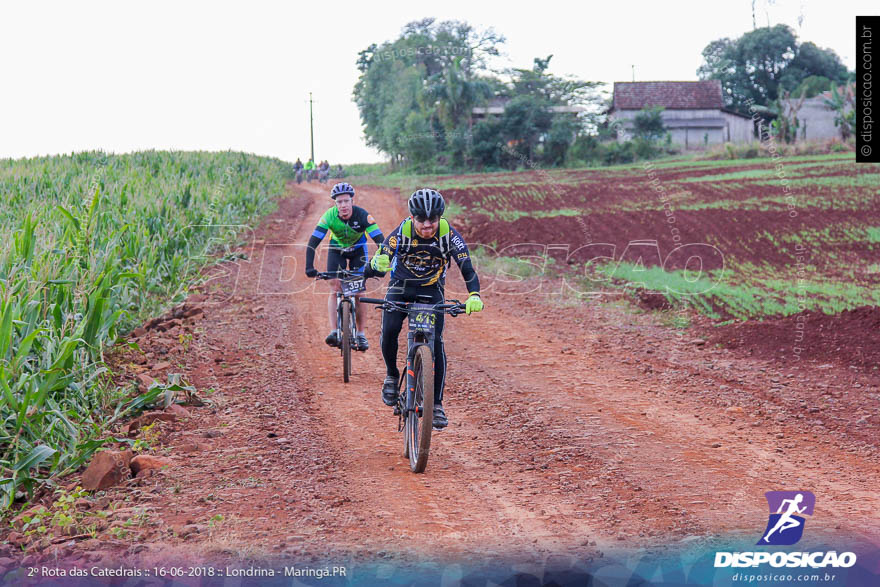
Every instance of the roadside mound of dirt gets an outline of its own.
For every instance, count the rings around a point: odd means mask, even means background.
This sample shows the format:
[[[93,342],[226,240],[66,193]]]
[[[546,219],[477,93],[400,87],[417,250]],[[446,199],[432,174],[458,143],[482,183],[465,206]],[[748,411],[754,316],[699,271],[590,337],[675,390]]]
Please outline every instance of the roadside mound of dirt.
[[[707,333],[710,343],[717,344],[749,354],[788,363],[800,361],[832,362],[847,366],[855,366],[869,374],[880,365],[880,306],[864,306],[832,315],[814,311],[807,311],[783,318],[761,321],[752,321],[708,328]]]

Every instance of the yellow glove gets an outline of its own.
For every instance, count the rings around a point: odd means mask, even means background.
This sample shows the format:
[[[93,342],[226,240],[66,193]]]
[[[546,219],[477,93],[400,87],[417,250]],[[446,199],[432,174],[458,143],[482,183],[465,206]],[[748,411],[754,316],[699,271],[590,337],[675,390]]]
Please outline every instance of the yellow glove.
[[[467,300],[465,305],[466,313],[468,315],[474,312],[480,312],[483,308],[483,303],[479,295],[480,294],[471,294]]]
[[[371,259],[371,267],[376,271],[383,272],[387,272],[390,268],[390,256],[383,254],[377,254]]]

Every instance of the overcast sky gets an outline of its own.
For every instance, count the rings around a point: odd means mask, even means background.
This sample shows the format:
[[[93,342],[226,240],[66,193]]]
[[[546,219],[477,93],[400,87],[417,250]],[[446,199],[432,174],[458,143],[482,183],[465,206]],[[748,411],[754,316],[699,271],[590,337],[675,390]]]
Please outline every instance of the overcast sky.
[[[695,80],[703,48],[713,39],[738,36],[752,28],[751,0],[638,2],[622,0],[596,3],[542,0],[526,5],[509,2],[444,1],[440,2],[192,2],[176,1],[116,2],[6,2],[0,5],[0,157],[18,157],[96,149],[120,153],[143,149],[239,150],[291,160],[309,155],[308,92],[314,95],[316,158],[345,163],[379,161],[384,157],[365,145],[358,112],[350,94],[357,79],[356,54],[370,44],[396,39],[405,23],[432,15],[439,20],[462,19],[479,28],[491,27],[506,37],[504,66],[531,67],[533,57],[554,54],[550,71],[603,82],[630,81],[634,63],[636,80]],[[758,25],[788,23],[802,40],[835,50],[848,68],[854,69],[854,15],[880,13],[877,1],[757,0]]]

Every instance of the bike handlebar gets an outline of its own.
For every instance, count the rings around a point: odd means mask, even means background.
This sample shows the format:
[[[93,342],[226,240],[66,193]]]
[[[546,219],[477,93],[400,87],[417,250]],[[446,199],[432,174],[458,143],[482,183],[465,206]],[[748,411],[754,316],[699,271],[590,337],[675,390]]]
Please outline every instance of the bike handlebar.
[[[364,274],[343,269],[335,272],[320,272],[316,275],[316,279],[323,280],[341,279],[343,280],[347,279],[352,280],[365,278]]]
[[[389,310],[396,310],[408,313],[412,311],[410,307],[414,302],[398,302],[390,300],[362,297],[359,301],[363,303],[378,304],[380,309]],[[456,300],[452,300],[449,302],[435,304],[431,307],[435,311],[444,312],[449,314],[455,316],[465,311],[466,305]]]

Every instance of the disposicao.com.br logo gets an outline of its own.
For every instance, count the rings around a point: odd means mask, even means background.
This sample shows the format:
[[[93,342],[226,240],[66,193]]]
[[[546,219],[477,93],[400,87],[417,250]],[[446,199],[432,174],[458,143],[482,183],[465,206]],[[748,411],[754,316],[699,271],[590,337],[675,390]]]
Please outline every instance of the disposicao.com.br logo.
[[[769,491],[765,494],[770,510],[770,514],[767,527],[762,538],[758,541],[757,545],[793,545],[801,539],[804,530],[805,518],[797,514],[804,514],[812,516],[815,504],[815,497],[813,493],[808,491]]]
[[[807,491],[770,491],[765,493],[770,512],[766,528],[757,544],[759,546],[786,546],[795,544],[802,538],[806,519],[804,515],[813,516],[816,499],[814,493]],[[844,552],[839,554],[835,551],[801,552],[716,552],[714,567],[756,567],[762,564],[769,564],[773,567],[847,568],[856,564],[856,555],[851,552]]]

